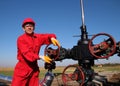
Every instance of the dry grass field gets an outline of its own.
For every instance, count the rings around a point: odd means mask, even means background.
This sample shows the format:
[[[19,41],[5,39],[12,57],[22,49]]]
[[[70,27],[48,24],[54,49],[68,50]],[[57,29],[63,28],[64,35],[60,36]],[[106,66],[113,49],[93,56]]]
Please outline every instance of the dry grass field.
[[[118,65],[109,65],[95,66],[93,68],[95,72],[101,75],[102,75],[106,76],[109,81],[112,82],[120,82],[120,64],[116,64]],[[54,83],[53,81],[52,86],[60,86],[60,84],[63,84],[61,78],[61,74],[63,71],[65,67],[59,66],[60,67],[56,67],[56,69],[52,71],[56,74],[58,74],[54,79]],[[6,68],[8,67],[4,68],[6,67],[0,67],[0,74],[3,74],[7,76],[12,76],[13,74],[13,68]],[[42,80],[44,76],[47,71],[48,70],[46,70],[42,67],[40,67],[40,71],[39,78]],[[6,85],[0,85],[1,86],[8,86],[8,84]],[[2,81],[0,80],[0,82],[4,82]],[[7,81],[6,83],[8,83]],[[10,86],[10,83],[9,84]]]

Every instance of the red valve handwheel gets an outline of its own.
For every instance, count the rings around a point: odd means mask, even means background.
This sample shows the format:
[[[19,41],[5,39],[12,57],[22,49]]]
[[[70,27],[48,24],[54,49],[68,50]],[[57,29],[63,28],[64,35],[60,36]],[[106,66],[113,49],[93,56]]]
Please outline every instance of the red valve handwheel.
[[[85,79],[85,75],[81,67],[76,65],[68,65],[63,71],[62,75],[62,79],[64,86],[83,86]]]
[[[116,49],[116,43],[113,37],[110,35],[106,33],[101,33],[94,35],[90,40],[88,46],[91,54],[98,59],[103,59],[107,58],[111,56],[115,53]],[[97,41],[101,41],[96,38],[101,38],[102,40],[102,42],[96,44],[95,42],[96,40],[94,39],[97,39]],[[105,39],[102,38],[103,36],[104,38]]]

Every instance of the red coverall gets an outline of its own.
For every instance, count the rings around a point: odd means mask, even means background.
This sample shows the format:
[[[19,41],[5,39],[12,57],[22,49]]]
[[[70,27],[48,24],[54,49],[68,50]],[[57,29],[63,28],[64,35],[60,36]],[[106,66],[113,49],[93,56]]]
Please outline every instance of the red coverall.
[[[57,38],[56,37],[54,34],[36,34],[34,33],[33,35],[29,35],[25,33],[25,34],[22,35],[18,38],[17,43],[17,49],[18,47],[17,56],[18,62],[15,67],[14,72],[13,78],[11,86],[38,86],[39,84],[39,77],[38,79],[39,73],[39,68],[37,62],[38,59],[39,61],[39,51],[41,46],[45,44],[49,44],[51,43],[51,39],[50,41],[51,37]]]

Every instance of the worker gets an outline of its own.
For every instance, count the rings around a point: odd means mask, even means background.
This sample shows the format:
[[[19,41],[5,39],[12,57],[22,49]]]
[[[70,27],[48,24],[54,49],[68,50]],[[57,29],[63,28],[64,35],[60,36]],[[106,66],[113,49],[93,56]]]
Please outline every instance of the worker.
[[[34,32],[35,28],[35,21],[31,18],[27,18],[23,20],[22,26],[24,33],[18,37],[17,42],[17,59],[18,61],[14,69],[14,72],[12,81],[11,86],[39,86],[39,74],[40,72],[39,67],[37,61],[41,59],[48,63],[50,63],[52,60],[47,56],[43,56],[39,55],[39,53],[41,46],[47,44],[45,45],[52,44],[56,46],[60,46],[60,44],[58,40],[56,39],[56,35],[54,34],[39,34]]]

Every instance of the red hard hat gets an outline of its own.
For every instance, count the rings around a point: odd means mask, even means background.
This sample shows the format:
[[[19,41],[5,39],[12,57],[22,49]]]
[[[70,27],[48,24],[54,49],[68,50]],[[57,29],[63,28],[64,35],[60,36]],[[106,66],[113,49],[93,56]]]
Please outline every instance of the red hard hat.
[[[25,24],[30,23],[34,25],[35,25],[35,23],[32,18],[28,18],[24,19],[24,20],[22,24],[22,26],[23,28]]]

